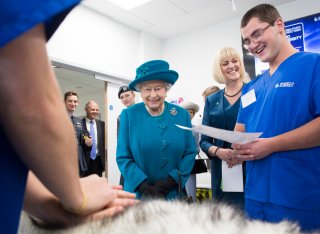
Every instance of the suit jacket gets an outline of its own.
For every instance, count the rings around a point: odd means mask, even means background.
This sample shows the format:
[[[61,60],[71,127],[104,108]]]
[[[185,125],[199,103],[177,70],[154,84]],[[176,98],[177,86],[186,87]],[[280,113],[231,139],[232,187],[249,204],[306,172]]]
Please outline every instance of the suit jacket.
[[[84,135],[82,123],[80,119],[78,117],[72,116],[71,119],[72,122],[74,127],[75,132],[75,136],[77,144],[77,149],[79,165],[80,175],[81,177],[87,170],[87,162],[85,154],[85,150]]]
[[[96,118],[97,134],[97,147],[103,168],[105,168],[105,122],[100,120],[97,120]],[[91,147],[89,147],[85,146],[85,152],[87,163],[89,162],[90,158]],[[82,121],[83,130],[85,134],[90,132],[90,129],[87,129],[86,122],[86,118],[84,118],[80,121]]]
[[[235,124],[240,103],[240,99],[231,107],[234,110],[232,118],[227,117],[225,108],[224,103],[224,92],[225,91],[221,90],[209,96],[206,99],[203,115],[202,125],[205,125],[217,128],[229,130],[233,130]],[[201,135],[200,146],[202,150],[211,160],[211,173],[212,183],[213,197],[219,197],[222,192],[220,188],[221,187],[222,171],[222,162],[220,158],[210,156],[208,152],[210,147],[215,145],[215,146],[223,148],[231,148],[231,144],[222,140],[213,138],[205,135]],[[245,164],[243,164],[243,172],[245,172],[244,168]]]

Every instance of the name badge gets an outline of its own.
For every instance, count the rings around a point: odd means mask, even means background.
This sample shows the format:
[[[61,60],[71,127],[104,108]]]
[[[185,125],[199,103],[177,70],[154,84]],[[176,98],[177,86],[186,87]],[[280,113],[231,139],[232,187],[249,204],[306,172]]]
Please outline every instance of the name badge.
[[[243,108],[244,108],[248,106],[256,101],[256,98],[254,89],[253,89],[241,97],[241,100]]]

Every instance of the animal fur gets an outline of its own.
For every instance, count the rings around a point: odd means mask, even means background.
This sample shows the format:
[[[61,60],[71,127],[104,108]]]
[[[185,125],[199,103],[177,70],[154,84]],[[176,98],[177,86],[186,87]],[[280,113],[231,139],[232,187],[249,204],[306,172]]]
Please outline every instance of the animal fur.
[[[267,223],[259,221],[250,221],[244,218],[239,211],[229,206],[221,204],[205,203],[195,203],[191,204],[175,201],[170,202],[159,200],[144,202],[128,209],[123,213],[111,218],[107,218],[101,221],[90,222],[74,227],[68,229],[48,230],[41,228],[33,224],[25,213],[22,214],[19,230],[19,234],[51,234],[55,233],[64,234],[86,234],[90,233],[99,234],[105,233],[116,234],[128,234],[132,233],[147,234],[193,234],[204,233],[213,234],[217,233],[222,234],[273,234],[296,234],[301,233],[298,225],[286,221],[276,224]]]

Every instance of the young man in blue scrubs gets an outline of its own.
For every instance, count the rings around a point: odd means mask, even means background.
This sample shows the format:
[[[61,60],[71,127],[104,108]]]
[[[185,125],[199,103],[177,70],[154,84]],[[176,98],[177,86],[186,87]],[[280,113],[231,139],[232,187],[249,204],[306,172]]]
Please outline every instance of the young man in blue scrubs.
[[[276,8],[268,4],[261,4],[249,10],[243,17],[241,23],[241,32],[245,48],[263,62],[269,63],[270,69],[244,87],[236,126],[234,130],[246,132],[263,132],[261,137],[253,142],[243,145],[233,145],[234,150],[234,164],[240,161],[247,161],[247,177],[245,193],[245,207],[249,218],[273,222],[279,222],[283,220],[297,221],[303,230],[314,230],[320,228],[320,112],[320,54],[298,52],[286,38],[284,22]]]

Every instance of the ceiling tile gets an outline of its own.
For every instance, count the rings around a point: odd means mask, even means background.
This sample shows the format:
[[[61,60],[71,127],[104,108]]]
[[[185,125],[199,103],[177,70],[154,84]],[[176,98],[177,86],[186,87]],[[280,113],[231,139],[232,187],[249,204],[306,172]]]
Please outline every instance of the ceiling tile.
[[[117,20],[122,23],[138,30],[139,30],[153,26],[153,24],[143,19],[136,16],[129,12],[126,12],[122,14],[115,17],[115,20]]]
[[[81,2],[81,6],[82,5],[107,16],[112,18],[117,17],[117,15],[127,12],[118,6],[108,1],[98,0],[84,0],[82,1]]]
[[[241,13],[234,12],[230,6],[225,4],[221,1],[217,3],[205,8],[201,10],[195,11],[170,21],[170,23],[157,24],[150,28],[148,28],[145,30],[161,38],[167,38],[187,32],[194,30],[200,29],[213,24],[219,22],[235,17],[234,15]],[[211,16],[214,15],[214,17]]]
[[[236,11],[232,11],[232,5],[230,0],[153,0],[145,4],[135,8],[128,12],[118,6],[115,5],[107,0],[84,0],[82,4],[119,22],[135,29],[150,33],[162,39],[199,29],[214,24],[240,17],[250,8],[258,4],[264,3],[266,0],[234,0],[236,7]],[[268,4],[279,5],[294,1],[296,0],[268,0]]]
[[[221,0],[168,0],[173,3],[185,11],[188,12],[196,11],[207,7],[220,1],[221,3]]]
[[[143,19],[155,25],[155,24],[159,24],[167,22],[170,22],[171,20],[186,14],[186,12],[185,12],[175,5],[170,2],[166,0],[154,0],[131,10],[130,12],[138,17]]]

